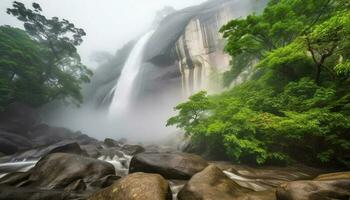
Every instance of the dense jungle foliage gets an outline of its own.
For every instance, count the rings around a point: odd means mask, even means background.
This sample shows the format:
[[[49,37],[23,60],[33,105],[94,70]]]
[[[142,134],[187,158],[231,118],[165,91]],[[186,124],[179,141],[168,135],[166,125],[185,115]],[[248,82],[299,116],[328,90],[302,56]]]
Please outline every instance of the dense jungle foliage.
[[[350,7],[350,3],[346,0],[271,0],[261,15],[252,14],[244,19],[234,19],[220,29],[227,41],[225,51],[232,56],[232,69],[224,74],[224,81],[227,87],[246,67],[254,65],[255,69],[251,79],[238,86],[229,89],[221,94],[208,96],[204,91],[191,96],[189,101],[178,105],[175,109],[179,111],[178,115],[169,119],[167,125],[174,125],[183,129],[192,140],[197,149],[203,149],[211,155],[217,155],[222,154],[226,157],[237,162],[260,164],[283,164],[297,161],[313,165],[324,166],[350,167]]]
[[[82,63],[76,47],[82,43],[82,37],[86,35],[83,29],[77,28],[73,24],[66,20],[61,20],[56,17],[49,19],[40,14],[42,10],[39,4],[33,3],[33,9],[27,9],[24,4],[15,1],[12,9],[7,9],[7,13],[14,16],[23,23],[26,31],[8,26],[0,26],[0,109],[12,102],[19,102],[26,103],[33,106],[38,106],[56,99],[63,99],[71,101],[77,104],[82,103],[81,84],[84,82],[88,82],[92,74]]]

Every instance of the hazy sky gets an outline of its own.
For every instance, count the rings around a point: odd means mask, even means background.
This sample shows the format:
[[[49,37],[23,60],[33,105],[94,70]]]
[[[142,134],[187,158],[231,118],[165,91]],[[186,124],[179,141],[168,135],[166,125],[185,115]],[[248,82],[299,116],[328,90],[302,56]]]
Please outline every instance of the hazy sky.
[[[85,63],[93,67],[93,63],[89,62],[90,55],[95,51],[106,51],[113,53],[120,47],[127,42],[137,37],[148,29],[152,23],[156,12],[166,6],[171,6],[176,9],[180,9],[192,5],[198,4],[206,0],[35,0],[42,6],[45,15],[49,17],[56,16],[67,19],[74,23],[78,27],[84,28],[87,33],[83,44],[79,47],[79,51]],[[11,7],[13,0],[0,0],[0,25],[7,24],[22,27],[20,23],[13,17],[6,14],[6,8]],[[18,0],[29,5],[34,1],[32,0]]]

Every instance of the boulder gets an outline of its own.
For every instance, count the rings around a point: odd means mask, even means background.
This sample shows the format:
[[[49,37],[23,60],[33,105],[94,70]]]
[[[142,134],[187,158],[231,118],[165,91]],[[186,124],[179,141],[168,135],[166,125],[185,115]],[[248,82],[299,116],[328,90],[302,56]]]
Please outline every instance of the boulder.
[[[45,124],[41,124],[31,129],[28,134],[32,141],[39,146],[45,146],[60,142],[66,139],[73,139],[75,135],[75,133],[65,128],[57,127],[52,127]]]
[[[161,176],[157,174],[135,173],[127,176],[119,180],[112,185],[106,188],[95,193],[88,198],[88,200],[149,200],[171,200],[172,197],[168,182]]]
[[[132,145],[126,144],[122,146],[121,150],[125,153],[129,155],[136,155],[136,154],[144,152],[145,150],[142,146],[138,145]]]
[[[331,173],[319,175],[319,176],[314,179],[318,181],[332,180],[349,179],[350,179],[350,171],[346,171],[348,172],[343,172]]]
[[[156,173],[160,174],[164,177],[168,179],[189,179],[195,174],[201,171],[208,166],[207,162],[199,156],[191,154],[181,153],[162,153],[144,152],[146,153],[141,153],[134,156],[130,162],[129,171],[131,173],[137,172]]]
[[[0,151],[2,154],[9,155],[16,153],[18,150],[18,145],[15,143],[5,138],[1,138],[0,136]]]
[[[98,144],[88,144],[84,145],[80,145],[80,146],[83,150],[87,152],[88,156],[93,158],[97,158],[101,155],[101,151],[103,148]]]
[[[81,155],[87,156],[88,155],[87,152],[81,149],[78,143],[74,142],[75,143],[69,143],[62,146],[59,146],[53,149],[49,152],[49,154],[56,153],[67,153]]]
[[[84,195],[77,194],[72,192],[61,191],[55,190],[43,190],[32,188],[19,188],[3,186],[0,186],[0,200],[82,200],[86,198]]]
[[[91,186],[99,188],[103,188],[107,187],[111,185],[122,177],[114,175],[113,175],[109,175],[96,181],[92,183],[91,182]]]
[[[94,138],[89,137],[88,135],[84,134],[79,131],[74,133],[73,134],[73,139],[80,145],[88,145],[90,144],[99,145],[99,141]]]
[[[276,200],[276,193],[275,189],[272,189],[268,190],[260,191],[256,192],[256,191],[244,193],[238,195],[234,200]]]
[[[85,150],[82,150],[78,144],[76,142],[68,140],[64,140],[57,143],[46,146],[35,148],[17,153],[11,156],[7,157],[7,160],[3,159],[1,160],[3,161],[10,162],[14,161],[33,160],[37,160],[43,157],[48,154],[53,153],[68,153],[82,155],[88,155]]]
[[[143,148],[145,148],[145,152],[150,152],[165,153],[170,153],[176,151],[177,151],[177,149],[171,146],[166,146],[152,145],[148,145]]]
[[[18,178],[12,178],[10,186],[23,186],[49,190],[56,189],[65,189],[72,190],[72,188],[80,191],[90,184],[110,175],[115,175],[115,169],[110,163],[74,154],[58,153],[49,154],[43,158],[28,172],[29,176],[22,178],[26,175],[18,175]],[[5,176],[0,182],[4,181]]]
[[[99,143],[97,140],[79,132],[74,132],[68,129],[60,127],[53,127],[46,124],[41,124],[32,128],[28,133],[28,137],[32,142],[34,144],[38,147],[51,145],[65,140],[70,140],[71,143],[75,142],[79,144],[80,145],[90,145],[88,144],[98,145]]]
[[[0,185],[6,185],[17,186],[15,187],[20,186],[20,184],[24,182],[29,178],[30,174],[27,172],[12,172],[14,173],[10,173],[0,179]]]
[[[110,138],[106,138],[104,141],[104,144],[108,147],[121,147],[122,145],[123,144],[119,142]]]
[[[85,183],[82,179],[77,179],[79,180],[74,181],[66,187],[65,186],[64,191],[72,192],[73,191],[77,192],[81,192],[85,191],[87,187]]]
[[[33,146],[32,142],[25,137],[17,134],[11,133],[4,131],[0,130],[0,152],[6,155],[10,155],[15,153],[20,150],[23,150],[31,148]]]
[[[38,113],[32,108],[24,104],[18,103],[12,103],[2,112],[0,112],[0,129],[9,132],[19,134],[23,136],[26,135],[29,130],[33,127],[39,123],[40,119]]]
[[[11,162],[6,162],[7,159],[8,161],[8,157],[4,157],[7,158],[3,160],[5,160],[5,163],[0,163],[0,174],[8,174],[14,172],[22,172],[27,171],[33,167],[34,167],[37,162],[38,161],[29,161]]]
[[[273,189],[284,183],[297,180],[309,180],[314,178],[322,172],[316,169],[303,166],[300,165],[296,166],[280,167],[272,166],[254,167],[242,165],[236,165],[231,163],[225,162],[210,162],[213,164],[223,170],[225,174],[237,183],[243,187],[249,188],[255,191],[261,191]]]
[[[122,158],[124,157],[124,153],[117,148],[111,147],[112,148],[103,149],[99,150],[99,152],[100,156],[106,159],[113,159],[115,157]]]
[[[304,181],[296,181],[283,184],[277,189],[276,195],[278,200],[330,200],[328,199],[337,200],[350,199],[350,172],[343,172],[339,173],[335,173],[322,175],[318,177],[314,180]]]
[[[242,187],[227,177],[220,169],[213,165],[210,165],[202,171],[194,175],[188,182],[181,190],[178,194],[178,200],[195,200],[199,199],[204,200],[212,200],[216,199],[225,200],[231,200],[236,198],[241,193],[251,192],[251,190]]]
[[[187,180],[181,180],[171,179],[173,180],[168,180],[170,186],[171,192],[172,190],[173,199],[177,199],[177,195],[187,182]]]
[[[67,129],[58,127],[51,127],[45,124],[40,124],[40,118],[37,112],[32,108],[23,104],[17,103],[13,103],[6,108],[4,112],[0,112],[0,152],[6,155],[11,155],[15,153],[24,151],[38,147],[42,148],[42,147],[51,145],[60,142],[64,140],[74,140],[71,142],[76,142],[79,144],[85,144],[83,145],[99,143],[98,141],[90,137],[79,132],[73,132]]]

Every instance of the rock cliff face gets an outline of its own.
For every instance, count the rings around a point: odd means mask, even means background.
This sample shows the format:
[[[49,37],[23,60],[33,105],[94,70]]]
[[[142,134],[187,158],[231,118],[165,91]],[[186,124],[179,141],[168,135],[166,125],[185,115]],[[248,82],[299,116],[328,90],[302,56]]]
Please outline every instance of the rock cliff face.
[[[267,0],[210,0],[200,5],[195,6],[172,12],[163,19],[157,19],[159,22],[153,35],[146,46],[146,50],[144,53],[144,61],[136,81],[134,89],[134,99],[143,103],[148,99],[153,102],[156,95],[158,100],[166,99],[178,99],[173,102],[176,102],[187,97],[197,91],[202,90],[216,91],[221,86],[218,74],[229,69],[229,65],[230,57],[223,52],[225,42],[218,30],[231,19],[243,17],[255,11],[261,10],[265,5]],[[85,96],[91,97],[100,104],[108,105],[110,92],[117,80],[123,65],[128,55],[124,52],[130,52],[131,44],[120,51],[116,57],[96,72],[89,91],[91,92]]]
[[[224,42],[218,31],[222,25],[226,23],[231,19],[235,17],[235,13],[233,5],[231,2],[227,2],[214,11],[208,14],[203,14],[192,18],[186,27],[184,32],[177,41],[175,45],[177,56],[177,64],[181,73],[183,94],[190,95],[194,92],[199,90],[206,89],[208,90],[213,89],[210,84],[210,76],[216,73],[225,71],[229,69],[229,56],[223,52],[224,46]]]
[[[216,91],[220,86],[216,75],[229,69],[229,65],[230,57],[223,52],[225,43],[219,31],[220,28],[229,21],[235,18],[243,17],[264,6],[267,1],[261,0],[249,0],[245,1],[233,0],[218,0],[216,1],[209,1],[201,5],[192,7],[175,12],[164,19],[160,24],[148,45],[148,50],[145,55],[145,64],[141,77],[143,78],[142,85],[143,91],[155,90],[159,91],[159,85],[166,88],[167,85],[178,86],[183,96],[186,97],[200,90]]]

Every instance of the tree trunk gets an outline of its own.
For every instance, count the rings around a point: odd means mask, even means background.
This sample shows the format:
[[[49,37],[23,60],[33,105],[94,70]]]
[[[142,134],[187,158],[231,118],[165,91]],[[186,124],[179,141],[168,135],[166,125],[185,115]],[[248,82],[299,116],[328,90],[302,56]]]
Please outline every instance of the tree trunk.
[[[318,86],[320,83],[321,70],[322,64],[321,65],[320,63],[316,65],[316,68],[315,81]]]

